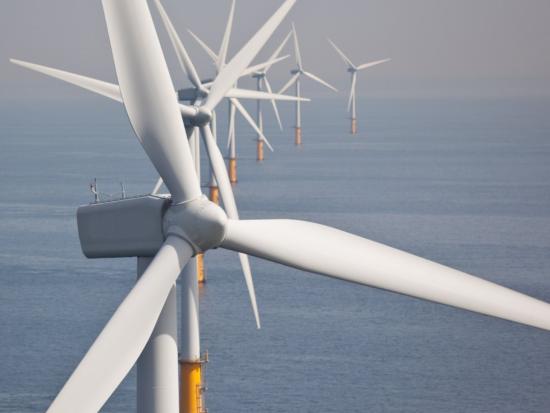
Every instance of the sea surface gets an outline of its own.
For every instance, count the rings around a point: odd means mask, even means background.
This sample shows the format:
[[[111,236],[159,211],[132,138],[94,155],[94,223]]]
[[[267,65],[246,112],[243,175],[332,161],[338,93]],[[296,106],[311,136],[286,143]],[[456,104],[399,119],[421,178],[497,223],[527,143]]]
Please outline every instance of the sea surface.
[[[286,129],[277,131],[270,108],[266,106],[266,132],[276,150],[260,165],[255,160],[254,134],[242,123],[238,124],[239,182],[235,191],[242,218],[296,218],[320,222],[376,240],[483,277],[550,302],[550,99],[480,100],[369,100],[360,102],[359,136],[349,136],[344,99],[314,101],[304,108],[303,148],[294,147],[292,107],[281,107]],[[209,412],[303,412],[544,413],[550,411],[550,333],[508,322],[315,275],[252,258],[252,263],[263,328],[256,331],[236,253],[219,250],[207,253],[208,282],[200,290],[202,349],[209,352],[206,401]],[[135,259],[89,260],[81,254],[75,220],[76,207],[92,200],[88,185],[96,177],[100,191],[118,197],[122,181],[128,195],[149,193],[157,177],[133,134],[121,105],[88,96],[76,101],[20,102],[0,105],[0,412],[43,412],[135,281]],[[135,377],[133,370],[104,408],[103,412],[135,412]],[[219,113],[219,142],[223,149],[226,143],[225,110]],[[203,184],[207,182],[207,169],[203,161]]]

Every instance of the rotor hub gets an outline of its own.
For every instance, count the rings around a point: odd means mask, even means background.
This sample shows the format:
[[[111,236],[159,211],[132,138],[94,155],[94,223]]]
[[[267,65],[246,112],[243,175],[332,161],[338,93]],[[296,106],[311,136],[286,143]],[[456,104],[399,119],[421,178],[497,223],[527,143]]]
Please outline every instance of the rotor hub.
[[[212,119],[213,115],[211,110],[207,108],[199,106],[197,106],[196,109],[196,114],[193,121],[196,126],[200,127],[209,124]]]
[[[171,206],[164,216],[163,225],[164,234],[166,237],[170,235],[180,237],[189,243],[193,248],[196,253],[201,253],[219,246],[224,239],[227,220],[225,212],[218,206],[210,201],[204,195],[200,198],[181,204]]]

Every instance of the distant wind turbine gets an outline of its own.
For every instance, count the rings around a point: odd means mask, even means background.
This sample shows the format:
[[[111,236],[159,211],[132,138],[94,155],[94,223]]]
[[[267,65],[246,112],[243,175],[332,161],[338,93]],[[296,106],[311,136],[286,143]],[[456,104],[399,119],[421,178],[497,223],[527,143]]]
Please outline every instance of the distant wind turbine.
[[[297,68],[291,71],[292,77],[283,88],[279,91],[280,95],[293,85],[295,85],[295,89],[296,97],[301,98],[301,83],[300,79],[303,75],[313,80],[334,91],[338,91],[334,87],[310,72],[304,70],[302,60],[297,33],[294,24],[292,24],[292,29],[294,41]],[[295,138],[295,145],[302,145],[301,117],[301,101],[296,101],[296,115]]]
[[[349,98],[348,103],[348,110],[351,115],[351,134],[357,134],[357,124],[356,99],[357,73],[362,70],[387,62],[392,59],[385,59],[362,64],[358,66],[354,65],[348,57],[329,39],[328,40],[332,46],[337,52],[343,60],[348,67],[347,71],[351,74],[351,86]]]

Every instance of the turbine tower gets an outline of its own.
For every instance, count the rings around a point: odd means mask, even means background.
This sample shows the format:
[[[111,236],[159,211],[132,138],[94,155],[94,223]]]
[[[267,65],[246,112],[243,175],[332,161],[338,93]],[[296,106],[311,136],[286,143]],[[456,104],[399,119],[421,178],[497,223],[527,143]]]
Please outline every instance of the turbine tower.
[[[359,71],[390,61],[392,59],[384,59],[363,64],[356,66],[351,61],[330,39],[328,41],[337,52],[348,67],[347,70],[351,75],[351,84],[350,93],[348,101],[348,112],[350,113],[351,121],[351,135],[357,135],[357,122],[356,99],[357,75]]]
[[[181,353],[183,361],[180,393],[178,388],[177,366],[175,283],[192,256],[199,253],[220,248],[247,254],[309,272],[369,286],[550,330],[550,304],[498,285],[395,249],[327,226],[297,220],[240,220],[222,155],[213,138],[210,124],[212,113],[293,6],[296,0],[286,0],[278,10],[219,74],[211,86],[209,95],[197,106],[186,106],[178,103],[146,0],[102,0],[119,86],[86,78],[87,89],[122,102],[139,142],[171,194],[166,197],[149,195],[87,205],[78,209],[77,220],[82,251],[89,258],[139,257],[139,279],[108,322],[48,409],[48,413],[98,412],[134,366],[138,362],[138,412],[178,413],[180,394],[184,413],[197,413],[201,402],[196,396],[200,385],[200,352],[197,280],[182,273],[182,286],[184,291]],[[202,195],[182,117],[185,122],[198,126],[207,149],[207,154],[218,183],[225,211]],[[250,290],[254,310],[257,317],[254,290]]]
[[[292,24],[292,29],[294,40],[295,52],[297,68],[291,71],[292,76],[279,92],[281,95],[293,85],[295,85],[295,96],[299,98],[301,95],[301,77],[305,76],[313,80],[334,91],[338,90],[317,76],[303,69],[302,58],[300,51],[298,36],[294,24]],[[295,145],[302,145],[301,107],[301,101],[296,101],[296,114],[295,137]]]

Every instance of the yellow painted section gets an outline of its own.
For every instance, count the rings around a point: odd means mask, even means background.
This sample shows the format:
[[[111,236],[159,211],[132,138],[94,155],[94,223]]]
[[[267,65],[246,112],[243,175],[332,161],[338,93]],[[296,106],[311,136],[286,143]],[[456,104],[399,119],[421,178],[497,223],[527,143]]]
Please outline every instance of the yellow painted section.
[[[233,158],[230,158],[229,161],[229,172],[230,182],[233,183],[237,183],[237,159]]]
[[[351,134],[356,135],[357,133],[357,120],[354,118],[352,118],[351,125]]]
[[[202,362],[186,362],[180,360],[180,413],[201,413],[206,411],[203,404],[204,402],[203,398],[202,375],[201,370],[202,366]]]
[[[257,161],[263,161],[264,159],[264,152],[263,141],[259,140],[257,142]]]
[[[204,263],[204,254],[198,254],[196,257],[197,273],[198,283],[202,283],[206,282],[206,275]]]
[[[217,186],[211,186],[210,189],[210,195],[209,197],[210,201],[211,201],[216,204],[219,204],[219,190]]]
[[[300,146],[298,145],[302,145],[302,132],[301,128],[297,127],[295,129],[295,145]]]

